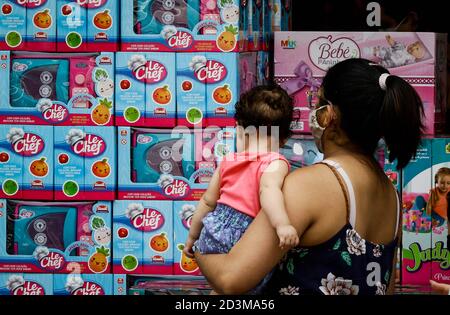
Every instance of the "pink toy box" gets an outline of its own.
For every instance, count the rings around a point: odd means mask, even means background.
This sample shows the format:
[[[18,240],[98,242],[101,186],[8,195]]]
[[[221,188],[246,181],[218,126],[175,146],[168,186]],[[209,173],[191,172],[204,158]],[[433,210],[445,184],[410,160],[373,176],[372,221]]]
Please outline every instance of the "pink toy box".
[[[4,273],[0,275],[0,295],[15,295],[19,296],[30,295],[53,295],[53,275],[49,274],[35,274],[13,273]]]
[[[41,1],[13,0],[0,1],[1,12],[0,13],[0,49],[11,50],[25,50],[56,51],[56,1]]]
[[[201,275],[200,270],[195,260],[190,258],[183,254],[184,245],[188,236],[192,218],[196,210],[197,202],[175,201],[174,203],[174,244],[173,248],[174,256],[174,262],[173,269],[175,275]]]
[[[116,124],[122,126],[175,127],[176,123],[176,93],[177,89],[176,78],[175,53],[141,53],[119,52],[116,56]]]
[[[450,244],[448,244],[449,226],[448,210],[440,209],[436,206],[439,200],[435,200],[434,202],[431,202],[429,209],[431,210],[432,224],[432,232],[431,236],[432,244],[432,256],[433,260],[431,268],[431,274],[432,280],[450,284]],[[437,139],[433,139],[432,148],[432,186],[436,192],[439,181],[450,181],[450,175],[441,176],[442,168],[449,168],[450,168],[450,138],[439,138]],[[438,182],[436,184],[436,174]],[[441,196],[440,198],[446,198]],[[447,169],[447,174],[449,170]]]
[[[57,0],[57,50],[61,52],[90,51],[90,52],[101,51],[117,51],[119,46],[119,0]],[[54,0],[49,2],[56,2]]]
[[[402,214],[403,218],[402,223],[402,284],[410,284],[427,285],[431,277],[432,263],[432,237],[431,239],[432,225],[431,217],[426,211],[430,188],[431,190],[432,143],[431,139],[425,139],[417,153],[416,159],[412,160],[403,171],[403,178],[402,201],[403,205]]]
[[[53,275],[53,295],[60,295],[113,295],[113,274],[71,274],[67,275],[61,274]]]
[[[235,53],[179,53],[177,56],[177,125],[192,127],[212,126],[223,127],[235,127],[234,115],[235,111],[235,104],[238,98],[238,60],[239,54]]]
[[[109,273],[111,261],[111,202],[72,202],[68,203],[56,202],[30,202],[0,199],[0,272],[53,273]]]
[[[317,91],[328,68],[344,59],[362,57],[387,67],[391,74],[400,76],[413,85],[419,94],[424,104],[426,120],[426,134],[432,135],[440,131],[444,126],[446,95],[445,87],[446,83],[446,36],[442,34],[430,33],[416,33],[376,32],[371,33],[353,32],[349,33],[339,32],[276,32],[275,37],[275,80],[295,98],[295,110],[292,128],[294,132],[309,133],[308,117],[310,109],[314,104]],[[406,51],[414,45],[420,48],[415,57]]]
[[[115,240],[114,244],[113,269],[114,273],[155,274],[172,274],[173,262],[173,220],[172,216],[173,210],[173,205],[171,201],[114,201],[113,226]]]
[[[26,52],[15,53],[7,51],[0,51],[0,75],[2,79],[0,83],[0,123],[4,124],[37,125],[91,125],[112,126],[114,121],[113,109],[114,93],[114,55],[110,53],[88,54],[68,54],[64,55]]]
[[[164,200],[199,200],[205,190],[210,179],[217,165],[226,154],[235,150],[235,130],[231,128],[207,128],[203,130],[191,130],[182,127],[171,130],[151,129],[143,129],[124,127],[118,127],[118,162],[120,166],[118,174],[119,181],[118,194],[118,199],[128,199],[145,200],[149,199]]]
[[[114,200],[116,187],[116,133],[114,127],[86,127],[79,126],[75,127],[55,127],[55,135],[54,155],[55,163],[55,200]]]
[[[24,126],[0,125],[0,181],[1,185],[0,198],[38,199],[53,199],[54,173],[53,152],[52,154],[53,140],[53,127],[49,126]]]
[[[239,5],[237,0],[172,0],[168,1],[156,0],[122,0],[121,5],[121,29],[122,51],[215,51],[229,52],[238,50]]]

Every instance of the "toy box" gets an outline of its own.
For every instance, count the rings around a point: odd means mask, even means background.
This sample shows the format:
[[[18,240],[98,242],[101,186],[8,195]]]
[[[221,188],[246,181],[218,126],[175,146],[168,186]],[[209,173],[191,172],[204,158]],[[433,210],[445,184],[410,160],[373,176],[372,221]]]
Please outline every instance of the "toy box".
[[[115,240],[114,246],[113,267],[114,273],[172,274],[173,262],[173,205],[171,201],[115,201],[114,205],[113,224]]]
[[[248,51],[257,51],[262,49],[263,25],[262,21],[263,21],[263,0],[248,0],[248,10],[249,14],[248,21],[249,22],[247,35],[248,39],[247,38],[248,43],[247,47]]]
[[[192,218],[196,210],[197,202],[175,201],[173,210],[174,214],[174,247],[173,245],[174,259],[173,270],[175,275],[201,275],[200,270],[195,260],[188,257],[183,253],[184,246],[188,236]]]
[[[426,207],[431,187],[432,141],[429,139],[424,139],[416,157],[403,170],[403,178],[402,201],[403,205],[402,214],[403,218],[402,223],[402,284],[420,284],[424,285],[428,284],[431,276],[431,267],[432,263],[431,250],[431,231],[432,227],[431,217],[427,212]]]
[[[57,274],[53,276],[54,285],[53,294],[56,295],[113,295],[113,274],[71,274],[67,275],[61,274]]]
[[[80,125],[113,125],[114,77],[114,57],[113,53],[87,54],[67,54],[63,56],[59,54],[33,53],[26,52],[14,53],[7,51],[0,51],[0,75],[2,79],[0,83],[0,124]]]
[[[319,162],[323,160],[323,154],[318,151],[317,147],[313,138],[309,136],[295,135],[288,139],[287,143],[280,149],[280,154],[286,157],[289,162],[291,166],[291,171],[303,167],[312,165]]]
[[[239,5],[237,0],[172,0],[168,1],[156,0],[122,0],[121,5],[121,45],[122,51],[218,51],[229,52],[238,50]]]
[[[426,134],[434,134],[442,128],[445,115],[445,107],[446,97],[445,93],[446,79],[445,69],[446,55],[446,36],[434,33],[417,33],[375,32],[371,33],[355,32],[348,33],[340,32],[276,32],[275,37],[275,79],[294,99],[295,112],[292,128],[295,132],[304,133],[310,133],[308,121],[309,111],[315,100],[317,91],[328,68],[336,63],[345,59],[359,57],[371,60],[388,68],[391,74],[400,76],[413,85],[419,94],[424,104],[425,114]],[[401,57],[394,60],[390,59],[392,49],[398,49]],[[415,57],[407,52],[408,47],[419,46]]]
[[[208,128],[204,130],[190,130],[186,128],[179,128],[172,130],[150,129],[143,129],[124,127],[118,127],[118,165],[120,165],[118,176],[120,180],[118,190],[118,199],[131,199],[144,200],[148,199],[171,200],[199,200],[206,188],[209,180],[222,157],[235,150],[235,131],[231,128],[222,129],[216,128]]]
[[[257,52],[244,52],[239,54],[239,73],[240,87],[239,91],[241,95],[242,94],[248,91],[257,85],[257,71],[258,73],[257,64]]]
[[[157,127],[175,127],[176,123],[176,95],[177,87],[176,82],[175,53],[135,53],[121,52],[116,55],[116,124],[121,125]]]
[[[118,51],[119,27],[119,1],[115,0],[57,0],[58,23],[57,30],[57,50],[63,52],[86,51]]]
[[[2,0],[0,3],[1,8],[0,19],[0,49],[9,50],[14,49],[21,50],[25,49],[26,45],[27,19],[26,1]]]
[[[20,296],[27,295],[53,295],[53,275],[49,274],[35,274],[13,273],[2,273],[0,276],[0,295],[16,295]]]
[[[26,49],[32,51],[56,51],[56,33],[57,29],[56,24],[57,13],[56,8],[56,1],[28,1],[26,11],[27,25],[25,41],[26,41]]]
[[[205,79],[202,77],[197,75],[201,70],[204,74],[206,71],[206,66],[207,62],[206,53],[178,53],[176,56],[176,65],[177,69],[176,74],[177,78],[177,125],[181,125],[189,127],[198,126],[206,126],[206,108],[207,104],[206,85]]]
[[[110,273],[111,213],[111,202],[72,202],[68,203],[56,202],[34,202],[16,201],[1,199],[0,204],[0,272],[55,273]]]
[[[272,66],[270,62],[270,57],[269,52],[265,51],[258,51],[257,54],[257,61],[256,59],[257,67],[256,77],[257,81],[257,85],[266,85],[271,83],[272,79]]]
[[[430,197],[430,206],[432,221],[432,233],[431,237],[432,243],[432,256],[433,260],[431,268],[431,279],[439,282],[450,283],[450,250],[448,242],[449,228],[448,209],[439,205],[440,198],[445,198],[448,192],[450,179],[450,138],[441,138],[439,139],[433,139],[432,150],[432,180],[433,188],[436,194],[434,199]],[[445,192],[441,192],[443,187]]]
[[[114,127],[86,127],[79,126],[75,127],[54,127],[55,135],[54,155],[55,163],[55,200],[114,200],[116,187],[116,135]]]
[[[53,179],[54,170],[53,155],[52,151],[53,143],[53,128],[50,126],[24,126],[0,125],[0,182],[2,186],[0,193],[0,198],[39,199],[53,199],[54,177]]]
[[[177,56],[177,125],[192,127],[197,126],[207,126],[230,127],[235,126],[234,115],[235,111],[234,106],[238,96],[238,54],[234,53],[230,53],[226,54],[222,53],[179,53]]]

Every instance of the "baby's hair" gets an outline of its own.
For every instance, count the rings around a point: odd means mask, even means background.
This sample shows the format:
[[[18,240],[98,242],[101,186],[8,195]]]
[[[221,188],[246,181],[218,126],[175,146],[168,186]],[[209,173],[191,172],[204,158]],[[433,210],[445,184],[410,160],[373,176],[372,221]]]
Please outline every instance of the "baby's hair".
[[[450,168],[446,167],[443,167],[438,170],[438,171],[435,175],[435,184],[437,184],[439,180],[440,177],[443,176],[449,176],[450,174]]]
[[[404,168],[415,154],[420,143],[424,128],[423,123],[424,112],[422,102],[418,94],[410,84],[398,76],[390,75],[382,80],[381,74],[389,74],[388,70],[365,59],[353,58],[338,63],[329,69],[323,80],[323,97],[334,105],[338,107],[340,114],[340,127],[352,142],[366,155],[372,156],[378,145],[379,139],[383,138],[389,150],[389,158],[391,162],[397,158],[397,169]]]
[[[293,115],[293,99],[279,85],[273,85],[257,86],[241,95],[240,99],[236,105],[236,109],[235,118],[239,126],[246,128],[253,126],[257,128],[265,126],[268,127],[268,133],[270,136],[270,127],[279,127],[279,137],[281,141],[288,139],[291,134],[290,126]]]

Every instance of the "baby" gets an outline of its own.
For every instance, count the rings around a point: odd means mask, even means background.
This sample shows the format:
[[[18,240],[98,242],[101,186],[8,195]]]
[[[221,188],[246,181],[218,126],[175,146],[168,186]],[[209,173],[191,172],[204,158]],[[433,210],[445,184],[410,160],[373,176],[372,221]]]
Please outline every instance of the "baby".
[[[189,257],[193,257],[193,245],[203,254],[227,253],[241,237],[251,222],[262,208],[279,237],[279,246],[289,248],[297,245],[299,241],[297,231],[291,224],[286,212],[282,191],[283,182],[290,169],[289,163],[284,156],[276,152],[287,140],[290,134],[290,122],[292,118],[292,100],[285,91],[278,86],[260,86],[254,88],[242,95],[236,106],[237,134],[237,153],[229,155],[223,160],[211,179],[208,189],[201,198],[192,220],[188,238],[183,252]]]
[[[442,226],[447,221],[448,229],[450,233],[450,224],[448,219],[449,209],[449,203],[448,203],[450,187],[450,168],[443,167],[438,170],[435,176],[435,188],[430,190],[430,194],[429,201],[427,205],[427,213],[432,215],[432,223],[433,227]],[[447,247],[450,248],[450,234],[447,234]]]
[[[419,41],[412,43],[406,47],[404,44],[396,41],[389,35],[386,35],[386,40],[390,47],[379,47],[381,46],[374,47],[373,53],[375,57],[381,58],[380,65],[386,68],[390,68],[397,67],[414,63],[417,61],[422,59],[425,55],[425,49],[421,42]]]

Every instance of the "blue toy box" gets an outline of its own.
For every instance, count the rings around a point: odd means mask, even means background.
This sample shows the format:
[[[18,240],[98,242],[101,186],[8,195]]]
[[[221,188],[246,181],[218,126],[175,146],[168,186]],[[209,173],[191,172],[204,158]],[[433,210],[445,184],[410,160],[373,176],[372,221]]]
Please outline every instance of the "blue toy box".
[[[38,1],[16,0],[2,0],[0,3],[1,10],[0,15],[0,50],[27,50],[56,51],[56,1]]]
[[[111,262],[110,256],[111,244],[111,203],[107,202],[35,202],[17,201],[0,199],[0,272],[55,273],[109,273]]]
[[[53,277],[53,295],[113,295],[113,274],[71,274],[67,275],[63,274],[55,274]]]
[[[120,180],[118,190],[118,199],[129,199],[144,200],[148,199],[167,200],[198,200],[204,192],[217,164],[224,155],[235,150],[235,130],[231,128],[222,129],[218,128],[208,128],[204,130],[190,130],[186,128],[179,128],[171,130],[151,129],[143,129],[124,127],[118,127],[118,165],[120,165],[118,176]]]
[[[112,126],[114,122],[114,112],[113,108],[114,96],[114,53],[84,54],[67,54],[63,56],[60,54],[0,51],[0,75],[2,79],[0,83],[0,124],[6,124],[75,125]]]
[[[0,125],[0,181],[1,187],[0,194],[0,198],[12,198],[37,200],[42,199],[53,199],[54,180],[53,145],[53,127],[49,126],[24,126]]]
[[[175,127],[176,123],[176,93],[177,89],[175,63],[175,53],[135,53],[121,52],[116,55],[116,124],[122,126]]]
[[[86,51],[94,52],[97,51],[117,51],[119,44],[119,0],[57,0],[58,23],[57,30],[57,50],[63,52]]]
[[[116,187],[116,136],[115,127],[88,127],[79,126],[75,127],[55,127],[55,143],[54,148],[55,170],[55,200],[114,200]]]
[[[225,52],[238,51],[239,0],[172,0],[168,1],[154,0],[122,0],[121,5],[121,45],[122,51],[221,51]]]
[[[113,224],[113,229],[115,238],[113,256],[113,273],[119,273],[150,274],[172,274],[173,260],[173,203],[170,201],[136,201],[114,201]]]
[[[235,127],[234,113],[235,115],[235,104],[238,98],[239,92],[238,63],[238,53],[179,53],[177,56],[177,125],[192,127],[202,126],[231,127]]]
[[[53,275],[49,274],[37,274],[15,273],[2,273],[0,276],[0,295],[15,295],[19,296],[28,295],[53,295]]]

